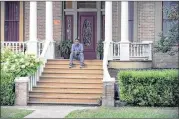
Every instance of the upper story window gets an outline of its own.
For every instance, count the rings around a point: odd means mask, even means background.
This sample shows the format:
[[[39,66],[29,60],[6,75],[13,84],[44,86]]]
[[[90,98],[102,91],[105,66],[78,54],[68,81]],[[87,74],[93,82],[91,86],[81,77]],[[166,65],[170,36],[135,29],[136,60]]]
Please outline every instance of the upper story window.
[[[101,9],[105,9],[105,1],[102,1],[101,4]]]
[[[178,7],[176,7],[178,4],[178,2],[174,1],[170,2],[172,1],[164,1],[163,4],[163,33],[164,35],[168,33],[167,32],[173,27],[173,25],[177,23],[179,21],[176,19],[171,19],[169,16],[170,13],[173,12],[178,12],[176,8]]]
[[[64,4],[65,9],[72,9],[72,3],[74,2],[70,1],[65,1]]]
[[[77,3],[77,7],[78,9],[81,8],[97,8],[97,6],[96,1],[78,1]]]

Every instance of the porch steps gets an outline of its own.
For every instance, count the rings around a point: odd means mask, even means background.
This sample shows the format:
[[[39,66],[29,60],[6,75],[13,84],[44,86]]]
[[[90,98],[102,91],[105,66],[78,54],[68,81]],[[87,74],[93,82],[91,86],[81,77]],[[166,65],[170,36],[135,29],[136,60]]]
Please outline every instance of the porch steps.
[[[68,68],[69,60],[62,60],[55,59],[51,60],[48,60],[45,67],[41,77],[37,84],[29,93],[29,104],[71,104],[78,105],[76,104],[91,105],[100,105],[100,101],[101,99],[103,86],[102,83],[103,74],[102,65],[102,61],[100,60],[85,60],[85,67],[81,69],[80,69],[79,65],[79,61],[74,61],[74,67],[72,68]]]

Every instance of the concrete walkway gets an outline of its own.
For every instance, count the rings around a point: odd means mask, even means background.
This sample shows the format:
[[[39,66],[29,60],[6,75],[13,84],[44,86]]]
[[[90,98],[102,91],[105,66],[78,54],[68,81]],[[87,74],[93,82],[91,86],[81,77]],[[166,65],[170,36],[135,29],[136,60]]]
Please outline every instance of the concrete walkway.
[[[56,106],[7,106],[5,107],[16,108],[21,109],[34,110],[34,112],[26,116],[25,118],[63,118],[72,111],[76,110],[87,109],[93,109],[98,107],[92,106],[64,106],[58,105],[60,106],[56,105],[58,106],[54,105]]]

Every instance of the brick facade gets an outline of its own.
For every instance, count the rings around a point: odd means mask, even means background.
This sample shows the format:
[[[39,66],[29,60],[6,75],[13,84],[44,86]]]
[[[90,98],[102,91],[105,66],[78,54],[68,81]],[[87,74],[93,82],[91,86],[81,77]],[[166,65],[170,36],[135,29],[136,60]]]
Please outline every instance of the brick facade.
[[[137,10],[138,26],[137,24],[138,28],[138,34],[137,34],[139,42],[140,41],[153,41],[155,37],[154,34],[155,36],[155,8],[154,10],[155,6],[155,2],[149,2],[143,1],[145,2],[137,2]]]
[[[112,4],[112,32],[113,36],[112,37],[113,41],[120,41],[118,36],[119,32],[118,34],[119,30],[119,24],[118,26],[119,22],[119,18],[118,20],[119,16],[118,15],[120,11],[118,10],[120,9],[118,4],[120,3],[117,1],[113,1]]]

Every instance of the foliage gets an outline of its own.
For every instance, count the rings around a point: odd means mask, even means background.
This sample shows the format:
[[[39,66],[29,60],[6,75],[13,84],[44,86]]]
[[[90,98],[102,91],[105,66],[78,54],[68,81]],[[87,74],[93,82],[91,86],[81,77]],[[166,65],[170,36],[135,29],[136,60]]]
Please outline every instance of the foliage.
[[[129,104],[137,105],[142,106],[177,106],[178,103],[179,105],[179,88],[178,75],[178,71],[176,70],[169,70],[164,69],[166,70],[144,70],[134,71],[130,70],[126,71],[121,71],[118,73],[118,77],[120,90],[120,100],[125,101]]]
[[[1,70],[1,84],[0,91],[1,89],[0,94],[0,99],[1,105],[13,105],[14,103],[15,98],[14,87],[14,78],[12,74],[11,73],[7,73]]]
[[[159,34],[160,38],[160,39],[155,46],[155,52],[169,53],[167,54],[172,55],[173,55],[177,54],[179,45],[179,11],[178,13],[179,7],[179,3],[178,1],[178,5],[177,5],[170,9],[166,8],[164,8],[164,13],[168,16],[166,17],[170,20],[171,28],[167,33],[168,34],[161,33]]]
[[[2,107],[1,110],[1,118],[9,118],[7,119],[12,118],[17,118],[15,119],[20,118],[18,119],[23,118],[28,115],[32,113],[34,111],[32,110],[18,109],[17,108],[7,107]]]
[[[89,109],[77,110],[73,111],[66,116],[65,118],[177,118],[178,116],[178,109],[176,108],[162,108],[144,107],[110,107],[111,108],[103,107],[98,107],[100,108]]]
[[[29,76],[36,72],[38,68],[43,62],[41,61],[32,54],[15,53],[14,52],[8,49],[4,49],[4,50],[1,55],[2,63],[1,61],[2,70],[5,70],[3,71],[7,73],[11,73],[16,77],[20,77]]]
[[[100,56],[100,59],[102,59],[103,55],[103,49],[104,51],[103,46],[104,48],[103,40],[100,40],[98,43],[97,47],[97,51]]]
[[[63,57],[69,58],[71,51],[72,43],[74,43],[70,40],[64,40],[60,42],[59,47],[60,52]]]
[[[14,93],[15,88],[14,79],[17,77],[22,77],[29,76],[36,72],[38,68],[43,62],[36,58],[35,57],[34,55],[28,54],[19,53],[15,53],[9,49],[3,49],[1,55],[1,96],[0,101],[1,99],[1,105],[12,105],[14,104],[15,96],[15,91]]]

